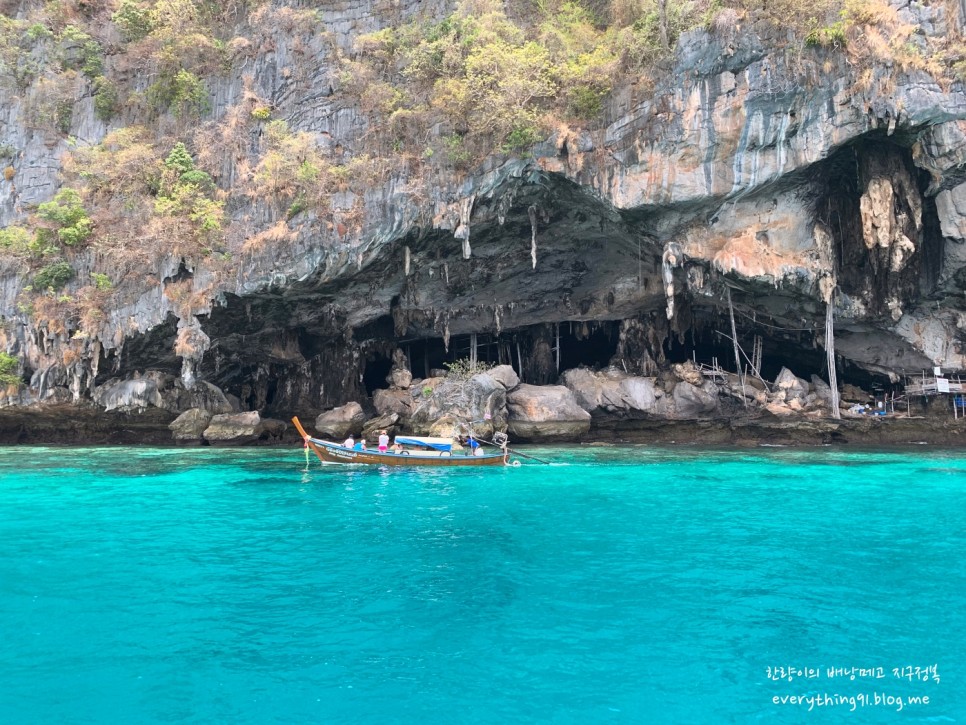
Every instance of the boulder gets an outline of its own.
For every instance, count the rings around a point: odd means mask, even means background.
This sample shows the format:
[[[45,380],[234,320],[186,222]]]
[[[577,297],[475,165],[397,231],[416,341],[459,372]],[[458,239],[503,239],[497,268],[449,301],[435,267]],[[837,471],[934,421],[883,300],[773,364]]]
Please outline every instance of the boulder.
[[[538,386],[521,384],[507,395],[508,421],[508,431],[512,438],[534,441],[569,440],[580,436],[590,429],[591,415],[578,404],[571,390],[564,386]]]
[[[365,422],[362,431],[361,437],[366,440],[368,445],[374,445],[378,438],[379,432],[385,428],[390,436],[395,435],[395,428],[398,423],[400,416],[395,413],[389,413],[384,415],[380,415]]]
[[[832,402],[832,393],[831,389],[827,383],[816,375],[811,375],[811,382],[815,390],[815,394],[820,401],[830,405]]]
[[[621,411],[640,411],[650,413],[663,412],[663,405],[658,405],[658,400],[664,396],[664,391],[656,387],[653,378],[635,376],[613,369],[597,373],[580,367],[566,371],[561,378],[564,385],[573,392],[576,401],[580,407],[589,412],[600,409],[610,412]]]
[[[675,418],[694,418],[714,412],[718,406],[718,397],[712,383],[705,387],[698,387],[686,381],[681,381],[674,388],[672,395],[674,406]]]
[[[206,410],[199,408],[191,408],[180,415],[167,426],[172,432],[174,440],[182,442],[201,442],[205,431],[208,427],[213,415]]]
[[[412,382],[412,374],[408,369],[400,368],[393,368],[390,372],[387,380],[393,388],[404,390],[408,389]]]
[[[394,413],[401,417],[409,417],[413,409],[413,396],[409,390],[396,389],[386,390],[379,389],[373,392],[373,404],[378,414],[382,415]]]
[[[365,416],[361,405],[355,402],[350,402],[345,405],[337,407],[323,413],[317,417],[314,426],[316,430],[320,435],[339,441],[350,433],[356,434],[361,431]]]
[[[509,391],[515,388],[520,382],[518,375],[510,365],[500,365],[486,371],[486,374],[502,386],[505,390]]]
[[[427,379],[422,381],[422,390],[413,390],[413,410],[408,422],[416,435],[429,435],[432,427],[439,421],[447,417],[459,423],[463,430],[469,429],[478,437],[488,439],[498,430],[505,430],[507,417],[506,403],[507,395],[505,384],[492,377],[488,372],[476,374],[466,380],[453,377]],[[501,373],[500,377],[506,382],[506,376]]]
[[[776,390],[785,391],[785,400],[790,401],[796,398],[801,404],[808,393],[809,384],[802,379],[797,377],[788,369],[783,367],[775,380],[775,386]]]
[[[408,389],[412,382],[413,376],[409,368],[409,362],[405,354],[400,348],[394,350],[392,357],[392,367],[385,381],[394,389]]]
[[[271,419],[262,419],[256,410],[244,413],[222,414],[213,416],[203,434],[205,440],[211,443],[228,444],[244,444],[262,441],[278,440],[285,431],[286,425],[283,421]]]

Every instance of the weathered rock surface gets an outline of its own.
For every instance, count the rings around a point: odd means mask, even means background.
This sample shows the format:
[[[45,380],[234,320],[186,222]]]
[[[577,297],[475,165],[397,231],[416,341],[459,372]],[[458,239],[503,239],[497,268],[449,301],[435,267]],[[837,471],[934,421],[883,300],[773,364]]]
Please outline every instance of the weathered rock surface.
[[[798,377],[787,368],[783,367],[776,378],[774,383],[776,390],[784,392],[784,401],[787,403],[796,400],[798,404],[802,404],[808,394],[808,383]]]
[[[719,403],[716,387],[710,383],[706,383],[702,388],[682,380],[673,389],[672,396],[674,407],[674,418],[693,418],[708,416],[717,410]]]
[[[222,414],[232,412],[232,407],[221,390],[207,382],[198,382],[188,389],[178,377],[155,371],[151,371],[142,376],[127,380],[110,380],[93,390],[91,398],[95,403],[104,406],[105,410],[136,411],[154,407],[177,413],[195,408],[199,408],[211,414]]]
[[[564,385],[573,392],[576,402],[585,410],[592,413],[596,410],[601,409],[611,412],[620,411],[634,411],[662,415],[666,413],[664,391],[656,386],[653,378],[635,376],[612,369],[600,372],[591,371],[584,368],[575,368],[565,372],[561,379]]]
[[[440,422],[445,420],[447,425],[459,424],[467,430],[472,430],[477,437],[490,439],[495,431],[507,429],[507,396],[506,381],[512,381],[504,370],[499,370],[495,378],[490,372],[479,373],[466,380],[454,378],[431,378],[422,381],[423,391],[430,390],[430,394],[414,390],[413,411],[408,423],[415,433],[429,435]]]
[[[210,412],[199,408],[193,408],[184,412],[169,424],[174,440],[180,442],[201,442],[213,416]]]
[[[571,390],[564,386],[536,386],[521,383],[507,396],[508,420],[508,431],[512,440],[537,441],[570,440],[577,438],[589,430],[591,421],[591,415],[579,406]]]
[[[316,419],[314,426],[319,435],[330,437],[334,440],[340,440],[350,433],[356,434],[361,432],[366,416],[360,404],[356,402],[351,402],[320,414]]]
[[[377,412],[381,415],[394,413],[400,417],[410,417],[414,408],[414,401],[413,392],[410,391],[407,385],[407,389],[391,389],[387,390],[381,389],[374,391],[373,396],[373,404]]]
[[[396,427],[400,417],[395,413],[387,413],[389,414],[380,415],[365,422],[362,431],[362,439],[366,440],[368,445],[373,446],[376,444],[379,434],[381,430],[386,430],[390,436],[394,435],[396,431]]]
[[[267,443],[276,442],[281,439],[287,427],[283,421],[271,419],[264,419],[255,411],[244,413],[214,415],[203,433],[204,439],[210,443],[226,445],[251,444],[260,442]]]

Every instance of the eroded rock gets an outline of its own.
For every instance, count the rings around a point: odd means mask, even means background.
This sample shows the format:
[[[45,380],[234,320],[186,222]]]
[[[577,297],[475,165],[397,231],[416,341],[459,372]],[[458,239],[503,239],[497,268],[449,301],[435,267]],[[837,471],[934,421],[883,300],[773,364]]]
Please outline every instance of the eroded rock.
[[[236,445],[260,442],[271,442],[279,440],[285,431],[287,425],[283,421],[271,419],[262,419],[257,411],[242,413],[214,415],[203,433],[204,439],[211,443]]]
[[[538,386],[521,384],[507,395],[508,421],[508,431],[512,439],[531,441],[545,441],[575,439],[590,429],[591,415],[578,404],[572,392],[566,386]]]
[[[366,416],[360,404],[356,402],[351,402],[320,414],[315,420],[314,427],[320,435],[337,440],[341,440],[350,433],[356,434],[361,432]]]
[[[193,408],[184,412],[168,425],[175,441],[184,442],[201,442],[213,416],[210,412],[200,408]]]
[[[680,418],[695,418],[705,416],[713,413],[717,410],[719,402],[714,386],[710,384],[703,388],[682,380],[674,388],[672,394],[675,417]]]

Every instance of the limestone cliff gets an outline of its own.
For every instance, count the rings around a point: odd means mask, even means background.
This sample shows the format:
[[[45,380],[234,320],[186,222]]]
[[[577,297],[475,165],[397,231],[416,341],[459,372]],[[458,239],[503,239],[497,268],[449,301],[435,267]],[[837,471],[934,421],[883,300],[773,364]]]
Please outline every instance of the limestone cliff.
[[[733,302],[737,340],[766,376],[788,366],[800,377],[823,373],[826,306],[833,305],[840,383],[889,383],[933,365],[960,371],[966,351],[966,92],[950,66],[879,61],[858,65],[835,43],[809,43],[747,14],[732,14],[679,36],[671,59],[644,80],[626,72],[603,99],[599,116],[580,124],[563,122],[523,150],[496,149],[479,162],[442,164],[430,154],[443,131],[421,128],[428,152],[415,157],[387,141],[385,120],[345,67],[367,59],[359,38],[422,18],[443,18],[454,9],[448,2],[294,2],[230,3],[219,6],[224,38],[179,46],[181,71],[159,89],[166,68],[134,58],[131,43],[165,42],[148,33],[136,41],[120,10],[151,3],[75,2],[59,20],[43,2],[3,2],[7,32],[20,50],[3,58],[0,115],[7,169],[0,183],[0,221],[6,229],[40,230],[0,267],[2,347],[16,359],[22,384],[7,387],[6,406],[99,405],[122,381],[167,375],[170,394],[159,389],[158,400],[185,400],[200,381],[219,389],[236,409],[283,417],[365,399],[385,384],[394,351],[403,350],[417,379],[469,353],[514,367],[524,383],[547,384],[569,367],[614,365],[641,375],[689,358],[735,366],[727,299]],[[907,3],[896,0],[888,9],[909,31],[912,46],[962,38],[966,18],[960,2]],[[66,260],[70,277],[56,288],[37,281],[52,259]],[[77,226],[70,198],[57,192],[78,188],[90,221]],[[101,68],[88,76],[86,49],[99,42]],[[143,16],[156,27],[180,27],[156,14]],[[124,96],[106,112],[105,87]],[[172,402],[166,409],[174,418],[185,406]],[[187,162],[174,152],[185,141]]]

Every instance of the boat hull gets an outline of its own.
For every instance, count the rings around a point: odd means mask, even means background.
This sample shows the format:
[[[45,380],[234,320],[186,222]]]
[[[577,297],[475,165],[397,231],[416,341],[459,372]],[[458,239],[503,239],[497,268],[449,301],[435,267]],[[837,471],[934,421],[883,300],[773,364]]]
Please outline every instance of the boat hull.
[[[482,455],[457,454],[450,455],[433,452],[380,453],[379,451],[350,449],[335,443],[314,438],[307,434],[297,420],[293,419],[306,444],[323,463],[379,465],[390,466],[474,467],[483,466],[501,466],[509,463],[508,457],[501,453]]]
[[[322,462],[341,464],[361,464],[395,466],[429,466],[440,467],[485,466],[504,465],[504,456],[500,454],[479,456],[471,455],[449,455],[409,453],[381,453],[377,451],[362,451],[350,449],[313,438],[307,438],[306,444]]]

